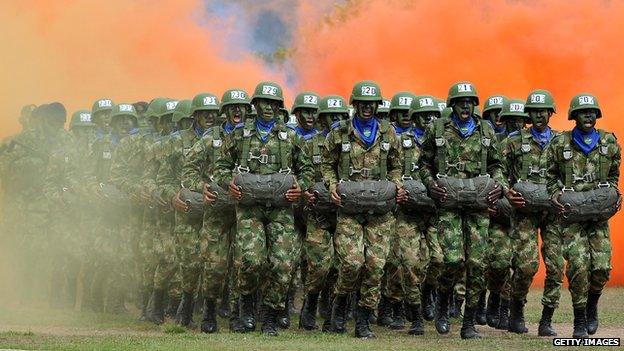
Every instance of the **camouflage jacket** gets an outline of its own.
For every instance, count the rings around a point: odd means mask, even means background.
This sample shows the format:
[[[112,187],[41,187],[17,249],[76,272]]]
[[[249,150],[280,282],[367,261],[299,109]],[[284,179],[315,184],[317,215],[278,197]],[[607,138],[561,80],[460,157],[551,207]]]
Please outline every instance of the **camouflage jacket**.
[[[182,166],[181,182],[184,187],[196,192],[202,193],[204,183],[211,181],[215,171],[216,160],[221,157],[224,150],[223,143],[228,134],[222,126],[215,126],[205,131],[203,135],[192,147],[189,151]]]
[[[300,136],[305,154],[310,158],[310,161],[314,168],[313,182],[319,182],[323,181],[323,179],[320,167],[322,160],[322,151],[325,144],[326,136],[319,132],[313,136],[308,139],[306,139]]]
[[[510,183],[511,186],[520,180],[533,182],[539,184],[546,184],[547,156],[547,151],[553,141],[559,134],[559,132],[552,130],[553,136],[550,142],[542,148],[535,140],[528,129],[524,129],[520,131],[512,133],[505,139],[501,143],[502,154]]]
[[[464,179],[476,177],[482,174],[482,164],[484,158],[486,164],[484,168],[489,175],[504,187],[508,187],[508,183],[498,141],[491,126],[480,119],[476,119],[477,127],[471,135],[465,138],[461,137],[457,128],[451,119],[442,118],[436,120],[431,128],[427,129],[423,142],[420,171],[423,182],[427,185],[431,183],[437,175],[444,175]]]
[[[330,191],[334,190],[340,180],[360,181],[364,180],[387,179],[401,186],[401,181],[403,158],[399,140],[394,129],[387,121],[381,121],[373,143],[368,149],[355,130],[351,121],[342,121],[335,124],[326,139],[325,146],[322,151],[322,159],[321,170],[324,182],[329,186]]]
[[[216,160],[214,178],[222,186],[227,187],[235,172],[239,171],[260,174],[270,174],[289,170],[294,174],[301,189],[306,190],[312,185],[313,174],[314,170],[308,156],[306,155],[301,141],[293,130],[277,121],[264,143],[260,138],[255,125],[255,120],[249,119],[243,124],[239,124],[233,132],[224,139],[223,144],[224,151]]]
[[[403,174],[402,177],[405,178],[410,177],[416,180],[420,180],[419,161],[422,154],[421,146],[424,141],[424,136],[420,138],[416,138],[413,131],[410,130],[403,133],[399,136],[401,148],[403,152],[403,165],[402,170]]]
[[[183,168],[185,162],[185,158],[199,138],[193,129],[188,129],[174,133],[168,138],[163,140],[159,158],[163,159],[157,172],[156,179],[156,184],[163,198],[169,200],[180,190]]]
[[[43,188],[44,180],[44,173],[48,160],[48,154],[42,137],[40,133],[34,130],[26,130],[10,139],[2,156],[2,165],[3,169],[2,180],[5,196],[9,196],[26,199],[39,197]],[[36,205],[38,201],[29,201],[30,204]]]
[[[618,186],[621,151],[614,134],[599,129],[600,139],[597,146],[587,155],[582,152],[573,140],[570,131],[563,132],[551,141],[551,145],[547,151],[547,183],[549,194],[553,196],[562,190],[564,186],[572,188],[576,191],[586,191],[596,188],[600,182],[605,182],[614,187]]]
[[[138,199],[140,191],[140,180],[143,174],[147,145],[150,139],[136,130],[134,133],[122,139],[114,155],[110,173],[111,182],[115,185],[122,191]]]
[[[60,130],[54,137],[53,142],[48,143],[47,148],[49,156],[46,168],[44,173],[45,175],[43,192],[48,203],[49,209],[56,212],[66,210],[68,206],[79,206],[78,199],[88,193],[85,175],[87,174],[80,169],[82,157],[81,152],[76,141],[69,133],[64,130]]]
[[[89,158],[91,161],[89,172],[89,182],[95,185],[102,183],[109,183],[111,180],[111,168],[113,159],[113,155],[120,141],[121,140],[109,133],[104,134],[99,134],[96,138],[91,149],[91,154]]]

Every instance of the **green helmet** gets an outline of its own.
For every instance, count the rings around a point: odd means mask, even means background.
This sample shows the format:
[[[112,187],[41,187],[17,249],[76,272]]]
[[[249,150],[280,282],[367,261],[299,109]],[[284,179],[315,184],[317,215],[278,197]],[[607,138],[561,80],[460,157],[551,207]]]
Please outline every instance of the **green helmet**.
[[[506,99],[503,104],[500,114],[501,119],[508,117],[516,116],[526,118],[524,119],[529,119],[529,115],[525,111],[525,102],[520,99]]]
[[[145,114],[145,117],[149,119],[149,118],[154,117],[159,117],[159,111],[161,111],[162,107],[162,105],[171,99],[163,97],[159,97],[154,99],[150,102]]]
[[[507,99],[507,97],[503,95],[497,94],[498,95],[493,95],[488,97],[485,102],[483,112],[484,115],[486,115],[488,111],[498,109],[502,109],[502,107],[504,103]]]
[[[90,111],[85,109],[86,110],[79,110],[73,113],[71,118],[70,125],[70,129],[77,127],[95,127],[96,125],[92,122],[91,117],[91,113]]]
[[[91,111],[91,114],[96,114],[96,113],[101,111],[112,110],[114,103],[111,99],[98,99],[93,103]]]
[[[477,116],[477,117],[482,118],[483,116],[480,109],[478,108],[480,107],[475,106],[474,109],[473,113]]]
[[[383,99],[381,93],[380,87],[376,82],[368,80],[364,80],[356,83],[353,88],[352,93],[350,97],[349,103],[351,104],[355,101],[372,101],[377,102],[381,104]]]
[[[179,102],[178,100],[167,99],[167,100],[163,102],[160,106],[160,110],[155,111],[156,115],[156,117],[160,117],[159,118],[168,114],[173,114]]]
[[[319,109],[319,114],[328,113],[337,113],[348,114],[349,112],[348,108],[345,103],[343,97],[336,95],[329,95],[324,97],[320,100]]]
[[[192,118],[191,109],[191,100],[180,100],[174,109],[172,121],[176,123],[185,118]]]
[[[435,112],[440,113],[437,100],[435,97],[428,95],[421,95],[415,97],[412,102],[409,110],[409,114],[411,117],[414,113],[427,112]]]
[[[206,110],[211,111],[220,111],[220,106],[218,98],[214,95],[210,93],[200,93],[195,96],[192,100],[190,107],[190,113],[191,115],[198,111]]]
[[[434,98],[436,102],[436,104],[439,110],[439,112],[442,112],[447,106],[446,101],[444,99]]]
[[[448,107],[444,109],[443,110],[441,113],[441,118],[449,118],[451,115],[453,111],[454,110],[450,107]]]
[[[534,90],[530,92],[527,98],[525,103],[525,107],[527,110],[532,109],[537,109],[544,108],[552,110],[553,113],[556,113],[556,106],[553,99],[552,95],[549,91],[541,89],[537,89],[539,90]]]
[[[383,98],[382,97],[382,102],[380,103],[378,107],[377,112],[379,114],[383,113],[388,114],[390,110],[391,102],[390,100]]]
[[[601,118],[602,114],[597,98],[593,95],[588,93],[584,93],[576,95],[572,98],[568,112],[568,120],[573,120],[573,112],[584,109],[593,109],[597,110],[597,118]]]
[[[401,110],[408,111],[416,97],[413,93],[405,91],[401,92],[397,92],[392,98],[390,102],[389,113],[392,113],[393,110]]]
[[[111,111],[111,116],[113,120],[117,117],[124,116],[129,116],[134,118],[135,122],[135,124],[138,120],[138,118],[135,107],[131,104],[127,103],[120,103],[122,104],[118,104],[114,105]]]
[[[297,108],[309,108],[316,109],[318,112],[319,106],[319,102],[320,98],[317,93],[312,92],[309,91],[300,93],[296,96],[292,107],[291,112],[294,113]]]
[[[290,120],[290,114],[288,110],[289,109],[284,108],[280,108],[279,110],[279,114],[282,115],[284,124],[285,123],[288,123]]]
[[[255,89],[251,101],[252,105],[256,98],[262,98],[271,100],[275,100],[280,102],[280,107],[284,107],[283,92],[281,86],[274,82],[265,81],[258,84]]]
[[[224,112],[223,110],[225,106],[236,104],[244,104],[248,106],[248,110],[251,106],[251,103],[248,96],[247,92],[241,89],[232,89],[225,91],[222,97],[220,108],[220,113],[223,114]]]
[[[475,106],[479,105],[479,101],[478,94],[476,89],[472,83],[468,81],[459,81],[461,82],[454,83],[449,89],[447,100],[446,99],[447,106],[452,106],[452,100],[456,98],[462,98],[467,97],[475,99]]]

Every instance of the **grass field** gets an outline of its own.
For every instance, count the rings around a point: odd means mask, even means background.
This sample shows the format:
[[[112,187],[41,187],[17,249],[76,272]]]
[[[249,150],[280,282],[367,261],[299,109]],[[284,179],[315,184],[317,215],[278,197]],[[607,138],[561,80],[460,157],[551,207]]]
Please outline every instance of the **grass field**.
[[[379,338],[372,340],[360,340],[352,337],[353,327],[350,323],[348,335],[334,335],[317,332],[303,332],[293,328],[287,331],[281,331],[279,337],[266,337],[257,332],[245,334],[235,334],[227,332],[227,321],[220,320],[221,333],[208,335],[193,331],[185,331],[169,323],[158,327],[145,322],[136,322],[136,316],[129,315],[121,316],[64,310],[0,309],[0,349],[92,350],[311,350],[429,350],[531,350],[552,348],[552,341],[548,338],[540,338],[536,336],[541,307],[539,301],[542,290],[536,289],[530,292],[526,315],[530,333],[522,336],[496,330],[481,325],[478,329],[486,338],[476,341],[464,341],[459,338],[460,321],[453,319],[451,335],[439,336],[435,331],[431,322],[427,322],[425,337],[416,337],[376,326],[372,327]],[[605,291],[600,303],[600,318],[601,326],[596,336],[624,337],[624,288],[612,288]],[[560,336],[570,337],[572,330],[572,313],[568,291],[563,291],[561,305],[554,315],[554,325]],[[297,317],[293,315],[293,324],[296,325]]]

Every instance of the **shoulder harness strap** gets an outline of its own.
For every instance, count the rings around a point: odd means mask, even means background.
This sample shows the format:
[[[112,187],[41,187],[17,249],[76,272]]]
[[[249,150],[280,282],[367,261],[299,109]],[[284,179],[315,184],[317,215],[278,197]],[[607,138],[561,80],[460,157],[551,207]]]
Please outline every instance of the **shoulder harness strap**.
[[[480,175],[485,176],[488,174],[487,169],[487,160],[488,152],[490,148],[492,140],[491,135],[487,132],[483,122],[480,122],[479,127],[481,139],[481,154]]]
[[[564,187],[571,189],[573,184],[572,174],[573,168],[572,166],[573,152],[571,145],[571,138],[569,132],[565,132],[562,137],[564,146],[563,144],[562,156],[564,160]]]
[[[339,129],[341,138],[341,149],[339,169],[339,175],[341,180],[347,180],[349,177],[350,158],[351,144],[349,137],[349,127],[347,123],[350,121],[341,120]]]
[[[380,166],[379,175],[379,180],[387,180],[387,160],[390,147],[389,137],[388,135],[388,131],[390,127],[389,122],[383,119],[380,123],[380,140],[381,138],[380,147],[380,159],[379,168]]]
[[[446,146],[447,142],[444,136],[444,128],[445,120],[441,118],[434,121],[434,126],[436,151],[437,168],[438,175],[442,175],[446,174],[447,169],[446,158]]]

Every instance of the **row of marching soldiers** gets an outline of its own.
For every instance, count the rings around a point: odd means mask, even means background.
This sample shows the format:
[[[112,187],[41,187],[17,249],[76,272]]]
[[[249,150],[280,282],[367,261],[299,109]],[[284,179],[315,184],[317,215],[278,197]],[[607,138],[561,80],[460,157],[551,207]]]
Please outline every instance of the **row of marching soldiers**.
[[[24,122],[24,131],[2,145],[3,226],[12,232],[21,291],[33,291],[32,286],[47,281],[52,303],[56,304],[64,291],[73,303],[85,305],[97,311],[120,312],[133,294],[142,310],[142,318],[160,324],[168,314],[180,324],[193,329],[193,306],[202,305],[201,332],[217,332],[217,310],[229,311],[229,329],[238,333],[256,330],[256,320],[261,318],[263,334],[277,335],[278,328],[287,328],[296,280],[300,275],[304,290],[298,328],[318,330],[317,317],[323,318],[322,331],[344,333],[348,316],[353,313],[356,337],[373,338],[370,322],[403,330],[408,319],[410,335],[424,334],[423,320],[433,320],[438,334],[450,332],[450,318],[463,307],[461,338],[479,338],[476,323],[525,334],[524,303],[539,264],[537,235],[541,235],[546,277],[538,335],[557,335],[550,322],[558,304],[564,272],[568,277],[574,312],[574,337],[596,333],[598,325],[597,302],[609,277],[611,249],[607,220],[619,209],[618,183],[620,152],[614,134],[594,128],[602,113],[595,96],[580,93],[571,100],[567,119],[576,123],[572,131],[556,132],[548,124],[556,109],[551,93],[537,89],[521,100],[497,95],[488,98],[481,113],[476,88],[469,81],[451,85],[446,103],[432,96],[400,92],[386,103],[376,82],[363,81],[354,85],[348,104],[338,94],[322,97],[307,91],[296,96],[291,111],[297,124],[288,123],[281,86],[272,82],[260,82],[251,97],[242,89],[227,90],[220,99],[211,94],[199,94],[191,100],[154,99],[148,104],[115,104],[109,99],[96,100],[91,111],[75,112],[68,133],[62,129],[66,110],[58,103],[36,107]],[[44,200],[33,201],[35,194],[44,194]]]

